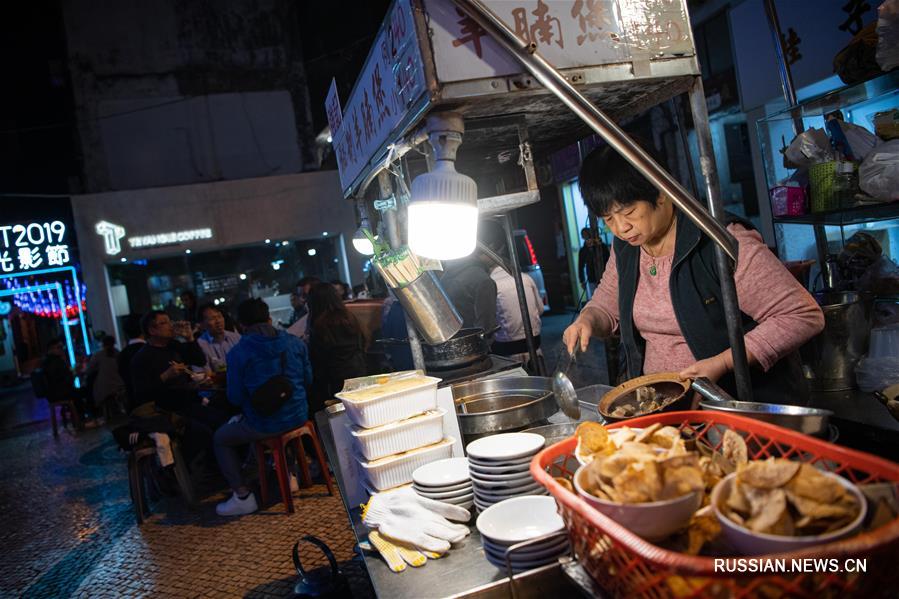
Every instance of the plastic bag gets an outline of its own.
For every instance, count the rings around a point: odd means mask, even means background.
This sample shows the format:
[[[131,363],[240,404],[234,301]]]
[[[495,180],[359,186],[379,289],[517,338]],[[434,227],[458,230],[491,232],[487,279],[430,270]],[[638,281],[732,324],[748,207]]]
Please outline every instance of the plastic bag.
[[[862,163],[859,169],[859,186],[866,193],[876,198],[887,201],[899,199],[899,140],[894,140],[880,144],[872,151],[871,151]]]
[[[851,123],[841,122],[839,125],[851,151],[851,159],[857,161],[861,161],[873,151],[879,142],[878,137],[865,128]]]
[[[865,357],[860,360],[856,367],[855,372],[859,389],[866,392],[879,391],[891,385],[899,383],[899,358],[894,357],[876,358],[871,358]]]
[[[823,129],[811,128],[797,135],[785,151],[785,156],[794,168],[801,167],[807,167],[836,159],[829,139]]]
[[[887,0],[878,8],[878,16],[877,29],[878,39],[876,53],[876,60],[885,73],[899,66],[899,0]]]

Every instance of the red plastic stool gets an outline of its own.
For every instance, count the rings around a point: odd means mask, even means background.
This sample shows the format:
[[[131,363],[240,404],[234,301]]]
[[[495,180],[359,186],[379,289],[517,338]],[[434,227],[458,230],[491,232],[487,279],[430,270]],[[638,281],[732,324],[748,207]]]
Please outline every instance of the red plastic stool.
[[[330,495],[334,495],[333,484],[328,469],[327,461],[315,431],[312,421],[307,421],[304,425],[292,430],[256,441],[255,443],[262,504],[268,506],[268,489],[267,478],[265,474],[265,454],[266,448],[272,452],[275,468],[282,497],[285,503],[287,515],[294,512],[285,451],[289,443],[293,443],[300,469],[302,486],[307,487],[311,486],[312,482],[307,463],[301,437],[306,436],[310,437]]]

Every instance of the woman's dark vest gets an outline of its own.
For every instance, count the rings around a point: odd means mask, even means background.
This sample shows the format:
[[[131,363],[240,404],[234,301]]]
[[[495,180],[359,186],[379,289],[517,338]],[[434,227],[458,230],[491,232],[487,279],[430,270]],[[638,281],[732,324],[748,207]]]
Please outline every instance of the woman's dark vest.
[[[700,231],[689,219],[678,213],[675,248],[669,285],[670,294],[677,322],[689,348],[697,360],[713,357],[730,347],[719,276],[716,263],[714,242]],[[640,376],[643,370],[645,343],[633,323],[633,308],[640,272],[640,249],[616,238],[614,244],[619,281],[618,294],[622,353],[628,378]],[[776,403],[803,403],[805,394],[801,385],[802,377],[798,356],[794,354],[781,360],[766,373],[757,368],[752,369],[754,400]],[[731,393],[735,394],[734,377],[729,374],[718,383]],[[742,312],[744,333],[752,330],[758,323]],[[733,215],[726,215],[726,225],[738,222],[748,228],[754,228],[751,224]]]

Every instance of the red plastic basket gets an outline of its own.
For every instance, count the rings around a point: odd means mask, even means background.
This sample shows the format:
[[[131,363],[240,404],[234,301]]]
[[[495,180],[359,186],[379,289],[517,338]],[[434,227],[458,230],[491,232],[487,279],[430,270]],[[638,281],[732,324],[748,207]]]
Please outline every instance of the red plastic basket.
[[[662,548],[642,539],[595,509],[555,481],[554,477],[571,478],[579,465],[574,455],[577,440],[573,437],[544,449],[531,462],[531,474],[555,497],[580,563],[600,586],[615,597],[763,597],[767,599],[778,597],[899,597],[899,518],[877,529],[840,541],[795,552],[753,557],[760,559],[785,559],[789,571],[793,559],[837,559],[841,568],[847,558],[867,559],[866,573],[732,573],[715,571],[715,558],[692,556]],[[725,429],[733,429],[744,437],[752,460],[773,456],[796,459],[839,474],[858,484],[877,482],[899,483],[899,465],[875,456],[841,447],[780,427],[744,417],[710,411],[685,411],[646,416],[608,426],[641,428],[657,423],[678,427],[686,435],[717,449]]]

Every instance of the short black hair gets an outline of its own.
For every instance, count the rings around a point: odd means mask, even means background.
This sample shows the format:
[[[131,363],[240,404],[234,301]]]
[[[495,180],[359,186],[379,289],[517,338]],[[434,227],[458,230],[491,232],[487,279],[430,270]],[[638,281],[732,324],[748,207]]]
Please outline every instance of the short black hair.
[[[598,217],[604,217],[610,213],[614,205],[627,206],[639,201],[647,201],[655,208],[659,194],[658,189],[620,154],[609,145],[594,149],[584,160],[579,175],[579,186],[583,200],[591,211]],[[655,160],[659,162],[657,155],[649,145],[638,140],[639,145]]]
[[[205,312],[210,309],[216,311],[224,317],[224,312],[222,308],[212,302],[208,302],[203,304],[197,309],[196,314],[197,320],[203,320]]]
[[[56,346],[57,345],[64,345],[65,341],[64,337],[54,337],[49,341],[48,346],[47,344],[48,349]]]
[[[128,340],[137,338],[142,334],[141,319],[141,314],[130,314],[123,319],[123,330]]]
[[[239,322],[244,326],[250,326],[256,324],[269,322],[270,317],[269,308],[266,302],[258,298],[252,298],[244,301],[238,306],[237,313]]]
[[[308,276],[301,278],[298,282],[296,286],[297,290],[303,287],[308,285],[313,286],[321,282],[319,278],[315,276]]]
[[[141,319],[140,324],[140,328],[144,335],[149,336],[150,334],[150,327],[155,323],[156,319],[159,315],[167,315],[166,311],[160,310],[151,310],[144,315]]]

